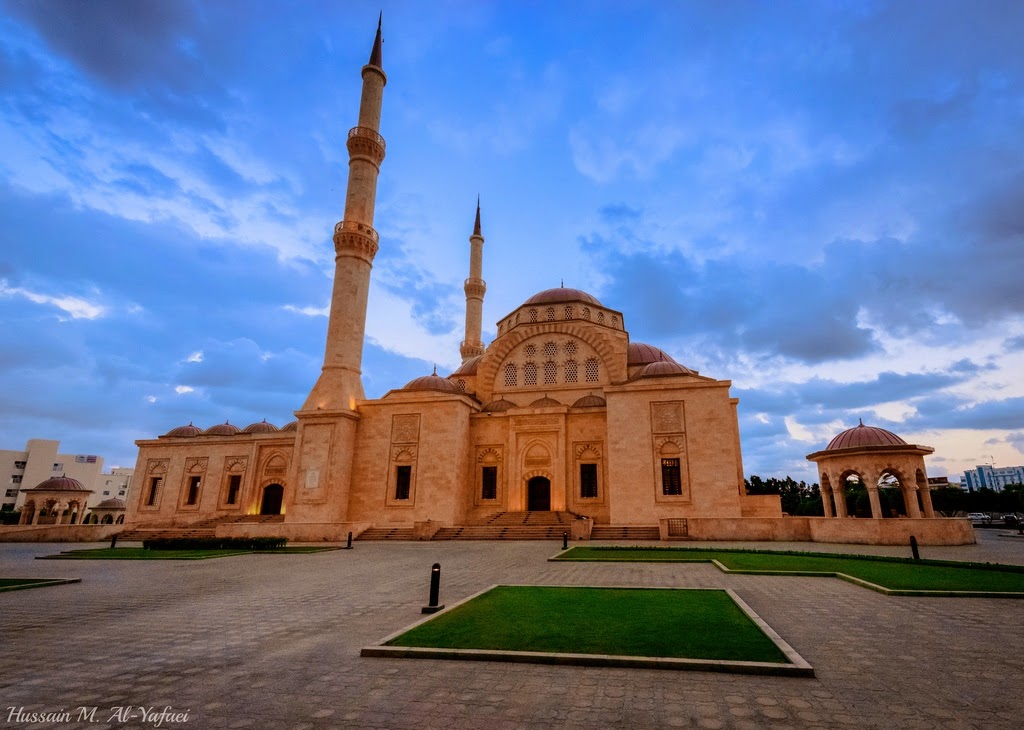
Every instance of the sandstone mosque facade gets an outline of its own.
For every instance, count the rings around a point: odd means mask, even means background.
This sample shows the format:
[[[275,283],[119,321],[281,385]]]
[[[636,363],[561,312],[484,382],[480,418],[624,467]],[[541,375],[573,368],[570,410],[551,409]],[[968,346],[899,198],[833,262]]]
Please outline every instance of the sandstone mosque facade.
[[[854,520],[830,505],[830,518],[784,518],[778,496],[745,494],[736,398],[730,396],[730,384],[689,369],[655,346],[630,341],[625,314],[582,291],[561,287],[535,293],[497,322],[497,337],[487,346],[482,340],[483,238],[478,201],[465,285],[466,317],[461,366],[449,376],[425,375],[376,399],[365,399],[360,375],[371,267],[379,243],[373,224],[377,177],[386,152],[379,123],[385,84],[379,25],[363,80],[357,125],[348,133],[349,172],[343,220],[333,229],[336,261],[323,370],[294,421],[280,428],[264,421],[241,429],[226,422],[203,430],[189,423],[158,438],[138,441],[137,486],[131,493],[125,523],[136,530],[204,525],[220,535],[283,535],[296,540],[333,540],[373,530],[426,539],[459,530],[514,525],[556,515],[553,524],[579,538],[620,527],[607,535],[710,539],[785,539],[866,542],[904,541],[903,520]],[[918,539],[924,542],[974,542],[962,529],[939,525],[960,521],[916,519]],[[832,476],[831,489],[840,494],[839,471]]]

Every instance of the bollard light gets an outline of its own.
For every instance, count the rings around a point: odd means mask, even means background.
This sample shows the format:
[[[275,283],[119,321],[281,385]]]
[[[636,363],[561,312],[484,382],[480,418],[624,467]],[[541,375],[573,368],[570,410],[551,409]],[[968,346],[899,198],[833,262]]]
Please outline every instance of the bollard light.
[[[110,548],[113,549],[115,548],[118,537],[118,533],[112,534]]]
[[[920,556],[917,541],[915,536],[911,535],[910,538],[910,543],[914,560],[920,560]]]
[[[352,549],[353,533],[349,530],[347,537],[347,544],[345,548],[343,549]]]
[[[568,536],[567,532],[563,532],[563,550],[568,549]]]
[[[439,605],[439,592],[441,567],[439,563],[434,563],[431,569],[429,599],[428,605],[422,608],[422,613],[428,614],[437,612],[444,608],[444,605]]]

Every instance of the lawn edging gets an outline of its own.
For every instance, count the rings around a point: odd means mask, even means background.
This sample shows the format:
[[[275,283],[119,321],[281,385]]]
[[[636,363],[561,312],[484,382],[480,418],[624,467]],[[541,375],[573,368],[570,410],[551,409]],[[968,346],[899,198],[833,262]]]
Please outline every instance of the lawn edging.
[[[0,592],[5,592],[44,587],[81,582],[80,578],[59,579],[17,578],[8,580],[22,580],[26,582],[7,586],[0,586]]]
[[[360,657],[443,659],[599,667],[662,669],[781,676],[814,677],[814,668],[731,589],[713,589],[680,587],[547,585],[529,584],[494,584],[388,635],[375,644],[360,649]],[[737,606],[786,657],[789,663],[657,657],[484,649],[389,646],[389,642],[430,621],[434,620],[498,587],[559,588],[602,588],[626,590],[666,590],[689,591],[717,590],[726,592]]]

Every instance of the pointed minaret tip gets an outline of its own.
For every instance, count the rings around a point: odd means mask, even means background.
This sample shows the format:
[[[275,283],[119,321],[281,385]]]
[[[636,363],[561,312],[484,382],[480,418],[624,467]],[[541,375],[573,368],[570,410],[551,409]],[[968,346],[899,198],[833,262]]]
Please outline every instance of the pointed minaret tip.
[[[382,69],[382,10],[379,17],[378,26],[368,65],[375,66]]]
[[[477,236],[482,235],[481,228],[480,196],[478,195],[476,213],[474,226],[473,235]]]

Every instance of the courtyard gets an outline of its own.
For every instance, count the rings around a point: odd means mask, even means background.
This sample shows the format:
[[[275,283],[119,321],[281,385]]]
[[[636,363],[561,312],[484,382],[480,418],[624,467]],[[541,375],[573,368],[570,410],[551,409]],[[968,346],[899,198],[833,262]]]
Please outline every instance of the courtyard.
[[[712,728],[835,727],[1018,728],[1024,713],[1024,617],[1018,601],[986,598],[889,597],[836,579],[728,574],[707,563],[621,563],[547,562],[561,542],[357,542],[354,550],[299,555],[242,555],[202,561],[35,561],[69,545],[0,544],[0,577],[81,578],[83,582],[1,594],[0,727],[29,727],[10,711],[53,713],[96,707],[94,722],[43,722],[30,727],[154,727],[136,708],[180,714],[160,727],[223,728],[404,728],[697,727]],[[359,657],[360,650],[420,619],[432,562],[442,564],[441,603],[453,603],[497,583],[575,586],[729,588],[737,594],[815,668],[815,678],[768,677],[657,670]],[[926,558],[1024,564],[1024,540],[979,530],[977,546],[921,549]],[[906,556],[908,548],[815,544],[713,543],[717,546]],[[565,622],[585,622],[586,616],[565,615]]]

